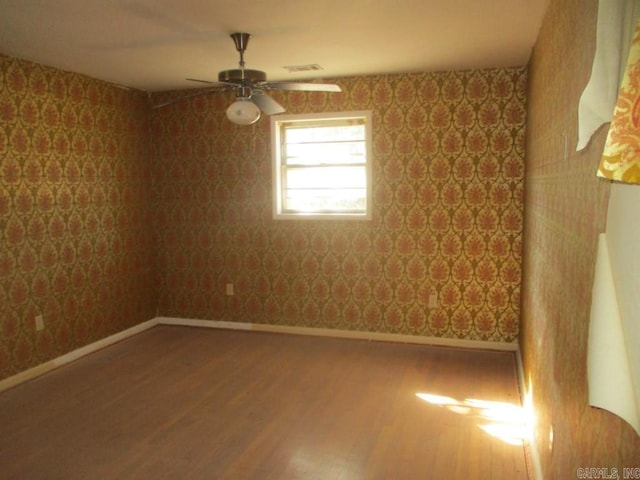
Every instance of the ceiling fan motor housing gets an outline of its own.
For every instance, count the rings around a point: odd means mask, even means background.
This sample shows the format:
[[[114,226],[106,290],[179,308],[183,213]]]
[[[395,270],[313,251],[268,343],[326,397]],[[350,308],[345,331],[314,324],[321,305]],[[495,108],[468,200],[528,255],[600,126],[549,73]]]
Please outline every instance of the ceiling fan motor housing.
[[[233,69],[219,72],[218,77],[218,81],[223,82],[242,84],[251,84],[261,82],[266,82],[266,76],[265,72],[256,70],[246,69]]]

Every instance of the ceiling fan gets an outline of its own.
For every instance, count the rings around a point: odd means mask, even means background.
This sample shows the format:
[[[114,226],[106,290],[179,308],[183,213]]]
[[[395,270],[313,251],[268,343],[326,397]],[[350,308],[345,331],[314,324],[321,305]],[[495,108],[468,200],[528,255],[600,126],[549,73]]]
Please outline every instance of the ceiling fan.
[[[209,89],[168,101],[154,106],[154,108],[159,108],[184,99],[199,95],[228,91],[235,89],[236,93],[236,100],[227,108],[226,113],[229,120],[240,125],[249,125],[258,121],[262,113],[269,115],[281,113],[286,109],[265,92],[269,90],[319,91],[324,92],[341,92],[341,88],[334,84],[291,82],[268,82],[264,71],[245,69],[244,54],[251,34],[238,32],[230,35],[239,54],[239,68],[218,72],[218,82],[190,78],[186,80],[214,85]]]

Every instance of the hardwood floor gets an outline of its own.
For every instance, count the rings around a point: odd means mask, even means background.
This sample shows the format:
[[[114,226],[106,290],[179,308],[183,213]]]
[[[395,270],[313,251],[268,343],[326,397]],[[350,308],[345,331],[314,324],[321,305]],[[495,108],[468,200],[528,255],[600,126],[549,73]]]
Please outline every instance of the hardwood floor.
[[[185,327],[159,326],[41,377],[0,394],[0,479],[319,479],[344,480],[369,479],[527,479],[523,446],[504,434],[510,422],[499,412],[519,412],[514,356],[510,353],[464,350],[425,346]]]

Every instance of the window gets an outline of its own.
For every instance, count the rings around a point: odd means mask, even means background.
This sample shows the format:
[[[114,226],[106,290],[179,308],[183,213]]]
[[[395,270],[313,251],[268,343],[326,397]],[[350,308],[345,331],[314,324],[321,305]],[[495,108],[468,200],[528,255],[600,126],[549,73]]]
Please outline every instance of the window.
[[[271,117],[274,193],[274,218],[280,219],[295,218],[320,218],[371,219],[371,112],[354,112],[293,115],[279,115]]]

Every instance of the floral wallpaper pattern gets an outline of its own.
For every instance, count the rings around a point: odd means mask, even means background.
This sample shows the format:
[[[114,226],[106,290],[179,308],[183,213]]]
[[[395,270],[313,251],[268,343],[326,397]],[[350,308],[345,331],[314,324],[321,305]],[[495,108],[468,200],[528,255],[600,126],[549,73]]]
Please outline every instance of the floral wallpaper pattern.
[[[622,82],[620,86],[617,102],[615,107],[603,153],[598,170],[598,176],[627,183],[640,184],[640,118],[640,20],[636,27]]]
[[[292,113],[356,110],[373,111],[373,221],[272,220],[269,117],[248,128],[228,123],[223,112],[233,97],[220,94],[195,97],[153,111],[155,219],[159,265],[159,315],[167,316],[513,342],[518,338],[520,297],[526,68],[391,75],[337,79],[344,93],[276,92],[272,95]],[[234,283],[234,296],[225,295],[225,284]],[[437,306],[430,306],[430,295],[437,295]],[[166,94],[158,94],[155,102],[165,100]]]
[[[526,68],[376,76],[338,79],[344,94],[278,92],[274,95],[291,113],[371,109],[374,127],[374,209],[372,221],[276,221],[272,219],[270,146],[268,117],[249,128],[228,123],[223,112],[232,97],[206,94],[153,111],[146,96],[76,74],[0,55],[0,379],[157,316],[168,316],[515,342],[519,331],[519,315]],[[35,317],[42,315],[45,329],[36,331]],[[226,283],[234,283],[234,296],[225,295]]]
[[[155,269],[152,243],[149,123],[148,108],[145,95],[128,91],[79,75],[0,55],[0,378],[6,377],[153,317],[155,313]],[[44,330],[36,331],[34,318],[42,315]]]

